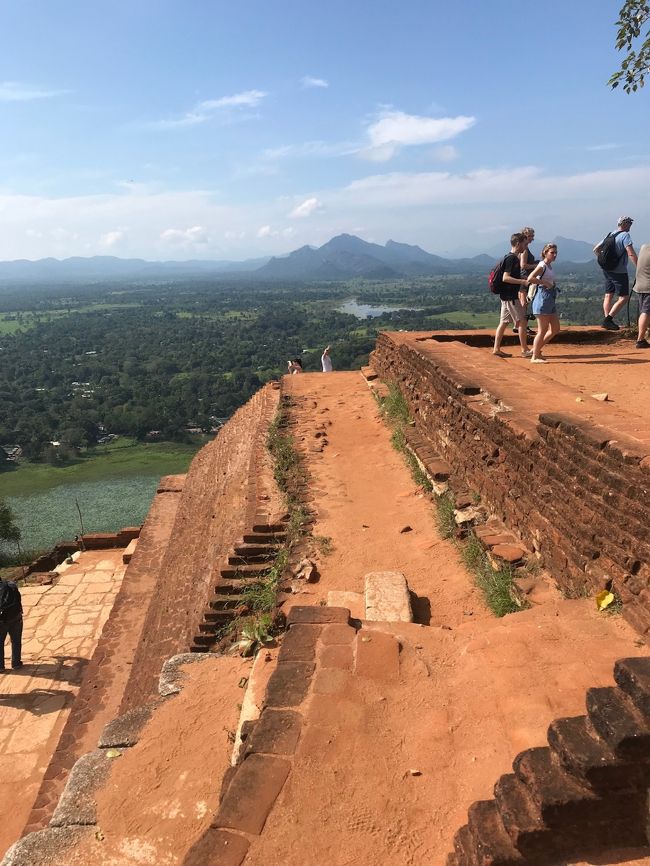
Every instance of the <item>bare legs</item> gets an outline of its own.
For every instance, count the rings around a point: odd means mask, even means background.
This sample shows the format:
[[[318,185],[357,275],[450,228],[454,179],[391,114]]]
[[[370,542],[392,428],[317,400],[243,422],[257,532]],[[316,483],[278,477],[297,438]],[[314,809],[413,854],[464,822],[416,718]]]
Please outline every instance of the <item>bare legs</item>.
[[[614,303],[615,293],[611,292],[605,294],[603,302],[603,309],[605,317],[614,317],[629,301],[629,295],[620,297]]]
[[[557,314],[548,315],[540,314],[537,315],[538,329],[533,345],[533,356],[532,360],[538,360],[542,359],[542,350],[560,330],[560,322]]]
[[[640,341],[647,339],[646,334],[648,327],[650,327],[650,314],[646,313],[641,313],[639,317],[638,324],[638,335],[637,340]]]
[[[505,322],[500,322],[496,330],[493,353],[498,354],[501,350],[501,344],[503,336],[510,324],[510,320],[506,320]],[[526,319],[516,322],[520,344],[523,353],[527,350],[527,324]]]

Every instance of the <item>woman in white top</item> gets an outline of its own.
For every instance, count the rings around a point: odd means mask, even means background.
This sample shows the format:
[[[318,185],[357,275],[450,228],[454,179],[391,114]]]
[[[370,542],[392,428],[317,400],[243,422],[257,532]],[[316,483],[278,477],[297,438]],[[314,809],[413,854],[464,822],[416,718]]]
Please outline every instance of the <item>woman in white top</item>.
[[[546,359],[542,356],[542,349],[560,330],[560,323],[556,305],[557,290],[552,266],[557,258],[557,246],[553,244],[546,244],[542,251],[542,258],[530,275],[528,279],[535,292],[532,307],[532,313],[536,316],[538,324],[537,332],[533,345],[533,355],[530,363],[545,363]]]

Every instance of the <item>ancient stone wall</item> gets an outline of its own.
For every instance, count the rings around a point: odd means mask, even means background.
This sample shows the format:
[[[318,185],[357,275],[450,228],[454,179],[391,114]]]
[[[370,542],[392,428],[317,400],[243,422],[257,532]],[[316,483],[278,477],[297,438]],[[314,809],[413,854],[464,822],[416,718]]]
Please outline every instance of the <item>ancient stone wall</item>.
[[[650,459],[650,445],[614,428],[593,423],[567,410],[567,400],[549,401],[549,407],[562,411],[539,411],[540,401],[527,401],[523,387],[519,395],[515,381],[491,381],[478,351],[473,353],[459,343],[428,351],[415,335],[381,334],[370,362],[384,380],[396,384],[408,402],[417,429],[447,461],[462,482],[481,495],[483,502],[533,549],[569,596],[593,593],[611,584],[622,601],[624,616],[644,636],[650,631],[650,525],[647,518]]]

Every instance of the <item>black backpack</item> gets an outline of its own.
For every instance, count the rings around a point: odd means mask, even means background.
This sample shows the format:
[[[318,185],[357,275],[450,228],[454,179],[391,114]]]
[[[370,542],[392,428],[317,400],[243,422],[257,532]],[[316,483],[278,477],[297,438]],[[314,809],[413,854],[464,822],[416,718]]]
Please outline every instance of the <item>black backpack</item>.
[[[622,231],[618,231],[614,233],[609,233],[603,242],[597,256],[597,261],[599,265],[603,270],[610,271],[616,267],[622,258],[622,254],[618,253],[616,247],[616,238]]]
[[[0,580],[0,621],[5,622],[10,622],[19,617],[22,612],[21,598],[20,593],[15,583],[2,580]]]

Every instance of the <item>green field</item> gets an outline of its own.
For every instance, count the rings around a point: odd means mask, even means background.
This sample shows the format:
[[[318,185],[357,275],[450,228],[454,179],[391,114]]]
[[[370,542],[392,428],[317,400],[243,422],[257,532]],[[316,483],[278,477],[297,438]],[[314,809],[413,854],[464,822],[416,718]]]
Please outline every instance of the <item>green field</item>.
[[[57,486],[99,481],[128,476],[154,476],[158,478],[164,475],[185,472],[193,456],[204,442],[188,445],[173,443],[136,443],[130,438],[121,438],[111,445],[99,446],[70,465],[59,467],[46,464],[20,463],[17,468],[0,473],[0,497],[27,497],[50,490]]]
[[[65,467],[23,463],[16,469],[0,473],[0,494],[10,505],[22,534],[21,544],[24,549],[46,549],[62,539],[71,539],[82,532],[77,504],[81,510],[84,532],[114,531],[124,526],[138,524],[144,520],[161,475],[184,473],[201,443],[190,445],[167,443],[137,444],[128,439],[121,439],[114,444],[96,449],[98,453],[80,458],[77,462]]]

